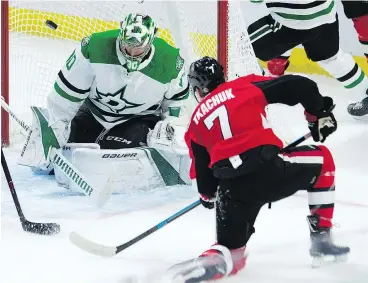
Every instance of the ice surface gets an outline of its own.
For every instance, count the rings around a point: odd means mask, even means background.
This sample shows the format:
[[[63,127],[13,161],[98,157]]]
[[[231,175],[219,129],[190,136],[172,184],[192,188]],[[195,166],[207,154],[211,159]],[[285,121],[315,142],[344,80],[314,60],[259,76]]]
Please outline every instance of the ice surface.
[[[98,209],[84,196],[72,195],[57,186],[52,177],[33,175],[29,169],[15,165],[22,146],[16,145],[5,151],[17,192],[25,214],[29,220],[41,222],[54,221],[61,224],[62,230],[59,235],[50,237],[26,234],[21,227],[3,173],[1,184],[1,249],[0,282],[9,283],[35,282],[40,283],[118,283],[129,274],[153,272],[163,270],[173,264],[196,256],[214,242],[215,236],[214,212],[200,207],[177,220],[113,258],[102,258],[80,251],[68,241],[70,231],[76,231],[93,240],[106,245],[120,244],[134,237],[195,200],[198,196],[190,187],[184,186],[158,189],[145,192],[131,192],[113,195],[105,207]],[[306,193],[302,192],[288,199],[273,204],[272,209],[263,208],[256,222],[256,231],[248,245],[250,255],[246,269],[236,277],[226,280],[235,283],[308,283],[312,282],[335,283],[368,283],[368,173],[368,154],[366,142],[368,138],[368,124],[353,120],[346,112],[347,102],[356,99],[333,80],[323,77],[313,76],[318,80],[322,94],[334,96],[337,104],[335,112],[339,123],[338,130],[325,144],[330,147],[336,161],[336,198],[335,221],[339,224],[334,233],[337,243],[350,245],[352,251],[347,263],[316,269],[310,268],[308,227],[305,218],[308,212]],[[278,133],[285,139],[291,141],[306,133],[307,128],[301,107],[287,107],[277,106],[270,109],[270,115]]]

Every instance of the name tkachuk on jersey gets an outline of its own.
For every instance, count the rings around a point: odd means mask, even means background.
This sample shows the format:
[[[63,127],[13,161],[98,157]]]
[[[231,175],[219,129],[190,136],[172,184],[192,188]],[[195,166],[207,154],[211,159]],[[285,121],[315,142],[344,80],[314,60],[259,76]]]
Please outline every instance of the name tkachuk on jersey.
[[[202,100],[193,113],[190,124],[185,137],[187,143],[190,147],[191,141],[197,144],[205,147],[210,156],[210,166],[217,162],[240,154],[250,149],[264,144],[275,145],[281,148],[283,145],[281,141],[273,132],[267,122],[265,108],[268,104],[265,96],[263,92],[255,83],[267,80],[271,78],[253,75],[249,75],[222,84],[214,90]]]
[[[204,101],[204,103],[200,104],[199,108],[197,109],[193,118],[193,121],[197,124],[198,124],[200,119],[204,117],[205,115],[218,106],[222,105],[225,101],[232,99],[236,98],[235,97],[232,92],[231,88],[223,91],[211,97]]]

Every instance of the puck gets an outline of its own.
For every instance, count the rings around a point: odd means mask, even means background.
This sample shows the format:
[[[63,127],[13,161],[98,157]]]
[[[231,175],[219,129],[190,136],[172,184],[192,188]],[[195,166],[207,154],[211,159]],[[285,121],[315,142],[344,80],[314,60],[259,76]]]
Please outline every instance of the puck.
[[[54,22],[50,20],[46,20],[46,25],[50,28],[54,30],[56,30],[58,27],[58,25]]]

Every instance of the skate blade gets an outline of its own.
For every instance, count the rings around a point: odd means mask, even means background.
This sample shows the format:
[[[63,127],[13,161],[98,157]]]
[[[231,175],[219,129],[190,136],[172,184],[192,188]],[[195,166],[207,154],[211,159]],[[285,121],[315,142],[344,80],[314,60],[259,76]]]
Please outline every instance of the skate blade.
[[[333,255],[325,256],[327,255],[321,256],[316,256],[312,258],[312,265],[311,263],[312,268],[318,268],[329,265],[341,263],[346,262],[348,259],[348,254],[343,254],[345,255],[331,256]]]
[[[165,282],[178,283],[185,283],[189,281],[194,282],[201,282],[201,280],[195,280],[200,278],[205,275],[206,271],[205,264],[204,266],[205,262],[199,259],[194,259],[196,260],[190,260],[173,266],[167,270],[164,276],[165,280]]]
[[[361,116],[357,116],[351,115],[355,120],[363,122],[367,122],[368,120],[368,114]]]

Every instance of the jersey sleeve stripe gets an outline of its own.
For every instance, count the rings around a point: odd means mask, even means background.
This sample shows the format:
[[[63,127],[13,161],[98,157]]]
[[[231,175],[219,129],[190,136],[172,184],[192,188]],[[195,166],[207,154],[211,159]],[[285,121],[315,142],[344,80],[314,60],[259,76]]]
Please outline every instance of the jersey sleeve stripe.
[[[169,100],[182,100],[188,98],[189,94],[189,84],[184,90],[174,95],[170,98],[167,99]]]
[[[326,0],[324,1],[315,1],[308,3],[303,4],[302,2],[298,3],[290,3],[278,2],[276,1],[272,3],[271,2],[267,2],[266,5],[268,8],[276,8],[276,7],[292,9],[307,9],[316,7],[322,5],[327,2]]]
[[[59,86],[58,82],[55,82],[54,87],[54,88],[56,92],[57,93],[64,98],[72,102],[80,102],[84,100],[84,99],[79,98],[72,96],[67,93]]]
[[[75,92],[80,94],[84,94],[90,91],[90,88],[89,88],[85,90],[80,89],[72,85],[64,76],[62,72],[63,71],[59,71],[58,75],[60,79],[66,87],[67,87],[71,90]]]
[[[294,20],[300,20],[305,21],[310,20],[326,15],[330,14],[334,7],[335,3],[332,1],[328,7],[324,9],[314,13],[305,15],[291,14],[287,13],[277,12],[275,11],[276,14],[285,19]]]

